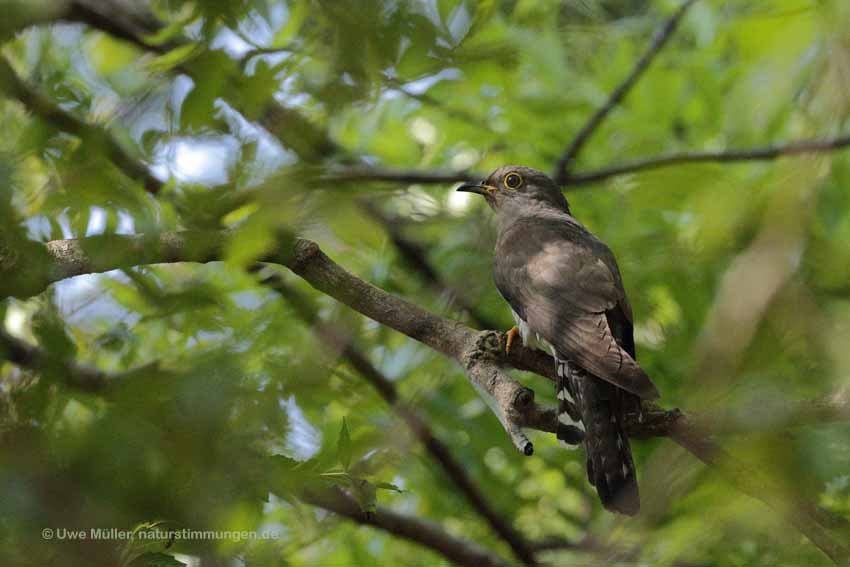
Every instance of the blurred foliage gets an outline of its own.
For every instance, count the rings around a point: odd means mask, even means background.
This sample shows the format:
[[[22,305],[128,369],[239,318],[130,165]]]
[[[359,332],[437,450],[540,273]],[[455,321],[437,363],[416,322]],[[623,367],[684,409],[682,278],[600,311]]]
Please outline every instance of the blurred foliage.
[[[62,281],[33,299],[5,299],[0,311],[7,331],[44,347],[53,361],[40,377],[7,363],[0,367],[0,561],[5,565],[165,565],[238,557],[247,565],[441,565],[444,557],[303,504],[296,495],[312,483],[345,488],[369,511],[378,504],[440,523],[448,532],[511,555],[369,384],[300,321],[293,309],[244,269],[268,250],[281,228],[312,237],[347,270],[442,315],[469,320],[450,294],[438,293],[413,271],[362,201],[378,206],[421,246],[440,275],[489,318],[510,326],[509,311],[490,281],[493,224],[484,205],[446,186],[327,181],[321,168],[359,160],[388,166],[488,171],[509,162],[550,169],[574,133],[629,71],[660,22],[679,5],[674,0],[292,0],[155,0],[149,7],[163,23],[158,32],[141,34],[149,50],[80,24],[44,24],[13,33],[47,3],[11,3],[1,28],[2,54],[19,74],[65,112],[107,131],[117,144],[165,183],[157,198],[115,166],[104,147],[63,132],[56,122],[10,98],[0,99],[0,257],[2,289],[16,294],[38,280],[45,253],[32,243],[62,238],[195,228],[231,228],[236,235],[220,264],[146,266]],[[615,178],[567,193],[573,212],[616,252],[634,308],[639,359],[658,385],[665,405],[694,409],[757,407],[763,402],[850,394],[850,156],[841,152],[755,163],[685,165]],[[496,507],[530,539],[586,537],[632,554],[610,555],[614,563],[729,565],[826,565],[829,561],[773,511],[741,494],[666,439],[634,442],[644,506],[641,515],[629,521],[603,512],[586,482],[580,454],[560,450],[551,435],[535,434],[535,456],[521,457],[455,364],[415,342],[371,322],[287,275],[287,281],[315,298],[323,320],[353,333],[357,345],[428,420]],[[578,160],[578,171],[675,150],[715,150],[850,133],[850,5],[844,0],[699,0],[641,81],[596,133]],[[850,519],[850,430],[845,423],[722,440],[733,454],[779,477],[788,490]],[[138,549],[118,540],[43,540],[43,528],[149,529],[160,521],[175,529],[256,531],[272,537],[253,541],[157,541]],[[61,386],[62,366],[72,360],[113,372],[141,369],[103,397]],[[568,550],[542,556],[558,564],[588,564],[602,559]],[[522,376],[544,402],[555,399],[546,380]],[[118,10],[136,13],[144,3],[111,0]]]

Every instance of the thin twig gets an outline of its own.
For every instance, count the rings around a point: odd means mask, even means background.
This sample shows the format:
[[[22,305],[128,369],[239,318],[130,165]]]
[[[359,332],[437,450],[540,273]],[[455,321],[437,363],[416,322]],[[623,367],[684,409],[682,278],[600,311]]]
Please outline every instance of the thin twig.
[[[163,187],[163,182],[151,174],[149,168],[140,160],[134,157],[103,127],[88,124],[63,109],[22,80],[4,57],[0,57],[0,90],[22,103],[29,111],[52,125],[58,129],[79,137],[96,148],[103,147],[106,155],[116,166],[130,178],[141,181],[147,191],[155,194]],[[93,155],[98,153],[90,150],[88,153]]]
[[[560,183],[564,188],[575,188],[614,177],[649,170],[692,163],[731,163],[773,160],[790,156],[840,151],[850,147],[850,134],[833,138],[811,139],[786,142],[765,146],[717,151],[686,151],[645,158],[570,175]],[[487,177],[484,173],[467,171],[400,169],[378,166],[344,166],[331,169],[318,179],[329,182],[381,182],[423,184],[448,184],[479,180]]]
[[[489,567],[506,566],[507,562],[487,550],[472,542],[461,540],[451,535],[435,524],[421,519],[400,514],[379,506],[374,513],[364,513],[354,499],[338,490],[317,491],[313,490],[301,494],[302,499],[314,506],[320,507],[363,525],[370,525],[411,541],[440,553],[454,563],[471,567]]]
[[[29,344],[0,330],[0,360],[4,359],[16,365],[39,372],[51,372],[69,386],[87,392],[102,392],[110,382],[110,375],[94,368],[73,362],[53,360],[48,353],[38,347]]]
[[[553,176],[558,184],[566,183],[570,166],[584,146],[612,110],[618,105],[640,78],[670,38],[689,8],[697,0],[685,0],[681,5],[665,22],[656,32],[648,48],[637,61],[629,74],[609,96],[605,104],[594,112],[579,131],[557,162]]]
[[[415,184],[442,184],[480,180],[486,176],[467,171],[399,169],[377,166],[349,166],[329,169],[321,178],[326,181],[347,182],[385,182]]]
[[[716,151],[688,151],[635,160],[621,164],[609,166],[583,173],[571,174],[561,181],[563,186],[572,187],[598,182],[612,177],[670,166],[692,163],[704,163],[708,162],[725,163],[748,161],[762,161],[773,160],[781,157],[841,150],[850,147],[850,134],[831,139],[818,139],[794,141],[761,147]]]

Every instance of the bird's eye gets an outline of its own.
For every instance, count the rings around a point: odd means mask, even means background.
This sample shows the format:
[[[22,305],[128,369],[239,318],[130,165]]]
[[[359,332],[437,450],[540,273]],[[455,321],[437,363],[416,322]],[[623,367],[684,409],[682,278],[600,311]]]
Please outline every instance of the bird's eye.
[[[510,189],[518,189],[522,185],[523,181],[522,176],[515,172],[511,172],[506,174],[503,181],[505,186]]]

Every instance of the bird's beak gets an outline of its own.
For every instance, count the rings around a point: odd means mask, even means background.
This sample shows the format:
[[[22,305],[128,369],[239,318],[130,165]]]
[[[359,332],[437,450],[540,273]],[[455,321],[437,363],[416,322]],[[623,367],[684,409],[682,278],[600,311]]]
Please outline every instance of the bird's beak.
[[[490,185],[480,182],[482,183],[469,183],[462,185],[455,190],[461,192],[468,192],[475,193],[481,195],[487,195],[495,190],[496,188]]]

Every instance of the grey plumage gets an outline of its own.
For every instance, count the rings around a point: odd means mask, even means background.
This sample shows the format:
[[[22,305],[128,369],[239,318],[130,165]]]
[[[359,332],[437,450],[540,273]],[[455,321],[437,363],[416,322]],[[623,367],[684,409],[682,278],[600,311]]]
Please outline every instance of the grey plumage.
[[[497,170],[482,184],[464,186],[460,189],[482,194],[497,214],[499,228],[494,257],[494,277],[497,288],[510,305],[516,317],[532,332],[550,344],[560,368],[557,389],[559,412],[558,438],[564,443],[574,445],[583,442],[587,453],[588,478],[596,487],[603,505],[610,510],[630,514],[638,512],[639,502],[636,475],[628,440],[622,425],[622,414],[626,408],[639,407],[639,398],[656,399],[658,391],[635,359],[631,310],[613,253],[571,215],[568,203],[558,187],[543,172],[519,166],[507,166]]]

